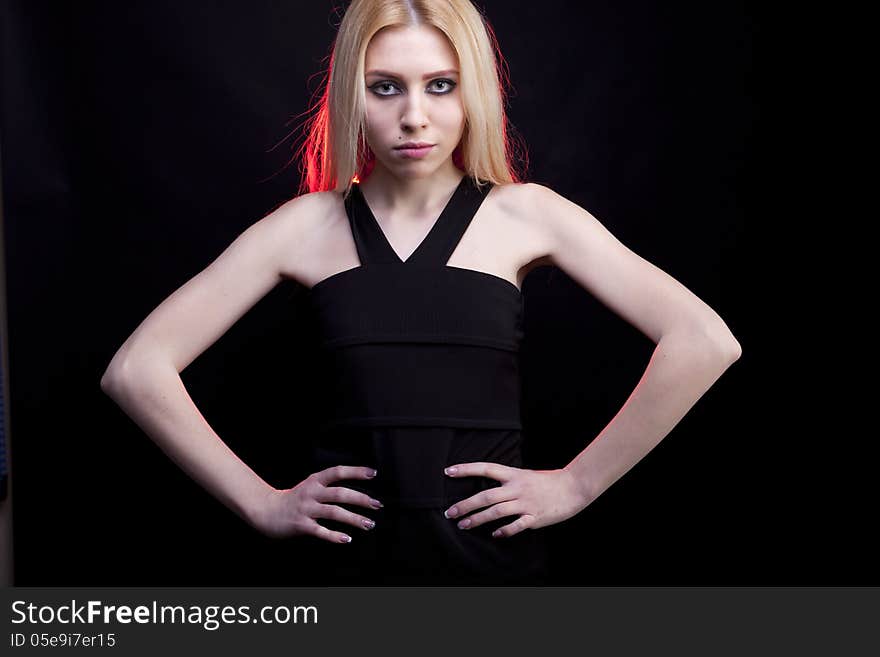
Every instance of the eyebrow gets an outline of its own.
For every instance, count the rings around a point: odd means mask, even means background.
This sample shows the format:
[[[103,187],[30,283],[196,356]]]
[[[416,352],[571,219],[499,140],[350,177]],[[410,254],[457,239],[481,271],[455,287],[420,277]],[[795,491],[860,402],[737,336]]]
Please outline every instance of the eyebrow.
[[[371,70],[364,75],[378,75],[401,79],[403,76],[397,73],[383,70]],[[460,72],[455,69],[447,69],[426,74],[425,74],[422,79],[427,79],[443,75],[456,74]]]

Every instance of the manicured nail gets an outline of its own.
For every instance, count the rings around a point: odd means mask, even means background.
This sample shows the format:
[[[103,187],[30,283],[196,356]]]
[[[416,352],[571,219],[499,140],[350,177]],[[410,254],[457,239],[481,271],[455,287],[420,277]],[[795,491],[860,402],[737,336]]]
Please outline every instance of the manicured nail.
[[[471,519],[464,519],[458,523],[458,527],[461,528],[467,528],[471,523]]]
[[[375,522],[371,520],[363,520],[362,522],[364,526],[368,529],[372,529],[375,525]]]
[[[378,500],[370,498],[370,503],[374,508],[383,508],[383,504]]]
[[[452,475],[456,473],[458,469],[457,468],[457,467],[452,466],[454,467],[449,467],[444,470],[445,474]]]
[[[350,543],[352,539],[351,537],[347,535],[343,535],[342,539],[342,542],[346,543]]]
[[[493,538],[494,537],[499,537],[502,535],[500,530],[497,530],[492,533]]]
[[[447,518],[451,518],[455,517],[458,513],[458,511],[457,507],[453,506],[445,512],[444,513],[445,517]]]
[[[373,469],[369,475],[367,475],[371,478],[376,476],[377,474],[377,470]]]

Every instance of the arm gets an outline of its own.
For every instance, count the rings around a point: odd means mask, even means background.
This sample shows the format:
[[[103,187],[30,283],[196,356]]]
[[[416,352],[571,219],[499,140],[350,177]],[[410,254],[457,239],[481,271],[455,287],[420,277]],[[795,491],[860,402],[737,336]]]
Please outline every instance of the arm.
[[[687,412],[737,357],[718,347],[716,342],[701,334],[689,335],[682,330],[665,335],[655,349],[647,369],[634,390],[621,409],[610,422],[583,451],[576,456],[564,469],[572,473],[580,485],[584,501],[589,504],[634,466],[669,433]]]
[[[178,372],[167,358],[151,357],[144,352],[123,362],[117,361],[101,380],[101,387],[120,407],[165,453],[193,479],[253,527],[260,525],[258,515],[266,498],[273,489],[248,466],[221,440],[196,407],[184,386]]]
[[[646,371],[632,394],[619,412],[595,439],[563,469],[575,478],[582,493],[584,505],[589,504],[628,471],[664,438],[704,393],[741,354],[741,347],[720,317],[707,305],[677,281],[624,246],[587,211],[544,186],[529,183],[529,209],[531,217],[539,217],[551,260],[614,312],[637,328],[657,345]]]
[[[289,201],[247,229],[211,264],[163,301],[142,323],[117,351],[101,380],[101,387],[149,436],[162,450],[190,476],[224,504],[253,526],[257,526],[267,498],[275,490],[235,455],[212,429],[192,401],[180,378],[180,372],[220,337],[250,308],[281,281],[285,261],[296,257],[305,233],[320,213],[320,200],[309,194]]]

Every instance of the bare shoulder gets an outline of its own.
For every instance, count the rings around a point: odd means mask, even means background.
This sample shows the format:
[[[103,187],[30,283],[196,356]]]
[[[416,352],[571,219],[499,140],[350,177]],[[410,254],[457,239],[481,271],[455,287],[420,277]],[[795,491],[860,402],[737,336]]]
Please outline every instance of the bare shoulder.
[[[312,192],[293,197],[279,206],[267,215],[263,220],[268,220],[278,225],[278,230],[287,233],[291,237],[303,238],[319,228],[333,205],[335,192]]]
[[[549,187],[535,182],[529,182],[515,185],[515,208],[521,220],[526,221],[536,229],[546,231],[554,213],[548,212],[548,208],[566,199]]]
[[[279,237],[283,244],[284,253],[281,265],[281,275],[285,278],[291,279],[309,286],[313,283],[315,263],[322,257],[343,209],[341,193],[333,191],[324,191],[303,194],[288,201],[272,212],[280,226]]]
[[[522,185],[517,203],[518,212],[521,220],[527,222],[539,239],[545,254],[541,264],[559,265],[557,252],[561,240],[569,239],[571,229],[579,233],[605,231],[595,217],[588,211],[546,185],[531,182]]]
[[[528,182],[498,185],[497,204],[503,216],[519,236],[517,240],[520,246],[520,280],[533,269],[540,266],[553,264],[550,259],[552,235],[548,229],[543,210],[544,204],[543,197],[547,192],[554,193],[550,189],[535,183]]]

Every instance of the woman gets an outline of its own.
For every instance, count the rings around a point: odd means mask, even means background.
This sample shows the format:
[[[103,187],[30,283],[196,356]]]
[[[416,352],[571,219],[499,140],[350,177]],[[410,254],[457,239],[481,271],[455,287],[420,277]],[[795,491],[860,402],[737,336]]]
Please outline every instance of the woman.
[[[492,32],[469,0],[353,0],[338,30],[325,98],[312,125],[305,155],[306,191],[247,229],[209,266],[155,309],[115,355],[101,385],[183,469],[259,531],[275,537],[298,536],[331,559],[344,581],[354,583],[542,583],[546,575],[546,554],[539,529],[568,519],[586,507],[657,444],[741,352],[738,343],[716,313],[682,285],[620,244],[590,213],[542,185],[522,183],[512,168]],[[274,490],[233,454],[202,418],[185,391],[178,374],[284,278],[309,286],[333,380],[333,416],[324,424],[316,453],[317,471],[292,489]],[[554,264],[658,344],[646,374],[622,410],[597,438],[563,469],[539,471],[522,468],[517,352],[522,334],[522,280],[540,264]]]

